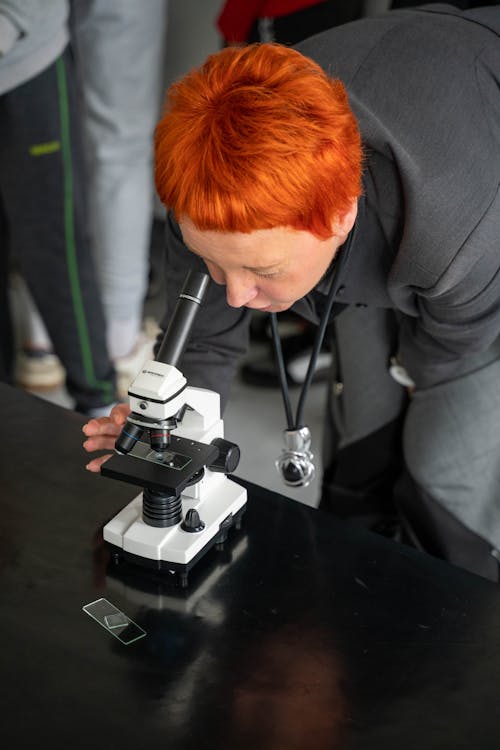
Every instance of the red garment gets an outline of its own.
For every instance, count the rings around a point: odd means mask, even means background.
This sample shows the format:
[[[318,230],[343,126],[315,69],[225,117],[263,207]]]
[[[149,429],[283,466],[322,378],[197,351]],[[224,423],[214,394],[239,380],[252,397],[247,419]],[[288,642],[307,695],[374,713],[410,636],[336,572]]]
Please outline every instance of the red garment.
[[[256,19],[265,17],[274,18],[285,16],[324,1],[325,0],[226,0],[221,12],[216,21],[217,26],[227,43],[236,42],[245,43],[252,26]]]

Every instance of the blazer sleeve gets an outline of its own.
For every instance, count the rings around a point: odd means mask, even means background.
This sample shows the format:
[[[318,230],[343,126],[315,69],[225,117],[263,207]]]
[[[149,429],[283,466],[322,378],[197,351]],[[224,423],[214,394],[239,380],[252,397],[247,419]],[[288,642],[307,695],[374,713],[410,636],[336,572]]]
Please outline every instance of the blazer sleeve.
[[[416,317],[404,316],[401,322],[399,357],[418,387],[426,387],[458,377],[488,361],[500,356],[500,191],[489,209],[440,278],[432,287],[416,295]]]

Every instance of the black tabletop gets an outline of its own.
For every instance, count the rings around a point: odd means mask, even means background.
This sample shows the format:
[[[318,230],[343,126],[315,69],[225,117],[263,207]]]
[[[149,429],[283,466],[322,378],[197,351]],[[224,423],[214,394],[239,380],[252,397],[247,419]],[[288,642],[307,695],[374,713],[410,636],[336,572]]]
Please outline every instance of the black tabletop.
[[[184,748],[275,750],[369,749],[496,750],[500,747],[500,592],[496,585],[254,485],[248,485],[249,498],[242,531],[234,533],[224,551],[213,549],[192,573],[188,592],[166,586],[158,576],[112,565],[102,539],[102,525],[138,493],[132,486],[85,472],[86,457],[81,448],[83,417],[6,386],[0,386],[0,588],[1,738],[3,747],[107,748]],[[126,646],[82,611],[83,606],[103,597],[147,631],[146,636]]]

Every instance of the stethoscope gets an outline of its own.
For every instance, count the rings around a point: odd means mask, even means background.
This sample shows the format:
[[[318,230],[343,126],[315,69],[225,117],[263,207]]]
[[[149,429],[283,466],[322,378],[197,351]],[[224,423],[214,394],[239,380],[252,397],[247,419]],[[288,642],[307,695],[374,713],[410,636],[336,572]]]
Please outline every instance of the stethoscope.
[[[285,485],[297,487],[309,485],[315,475],[314,455],[311,451],[311,433],[309,427],[303,424],[303,415],[306,398],[314,375],[317,360],[324,338],[335,298],[341,286],[347,264],[352,238],[352,231],[347,241],[339,251],[326,301],[316,333],[305,379],[300,392],[295,419],[293,415],[276,313],[270,313],[272,340],[286,417],[287,427],[284,431],[284,447],[280,456],[274,463]]]

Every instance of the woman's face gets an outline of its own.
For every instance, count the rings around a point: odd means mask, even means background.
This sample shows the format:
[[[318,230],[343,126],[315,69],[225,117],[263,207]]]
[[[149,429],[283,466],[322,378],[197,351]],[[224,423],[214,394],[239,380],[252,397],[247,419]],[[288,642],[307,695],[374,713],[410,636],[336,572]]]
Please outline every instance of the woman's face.
[[[183,217],[179,223],[186,246],[204,261],[214,282],[226,286],[227,303],[233,307],[245,307],[266,312],[282,312],[313,289],[326,272],[339,247],[343,244],[354,222],[356,211],[355,205],[348,218],[329,239],[323,241],[307,231],[299,231],[286,227],[258,230],[248,233],[233,232],[229,233],[197,229],[188,217]]]

